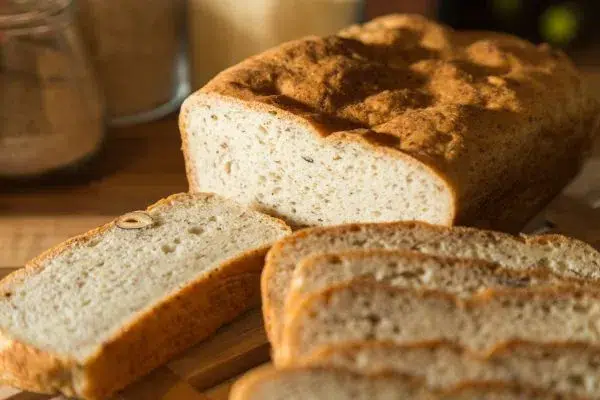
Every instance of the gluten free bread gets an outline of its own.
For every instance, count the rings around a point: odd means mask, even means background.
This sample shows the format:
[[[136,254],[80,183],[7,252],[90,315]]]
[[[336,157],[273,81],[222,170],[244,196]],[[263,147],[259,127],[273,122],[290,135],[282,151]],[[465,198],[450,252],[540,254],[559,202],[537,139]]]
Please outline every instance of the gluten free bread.
[[[286,304],[286,314],[289,315],[295,304],[301,302],[303,298],[326,288],[359,278],[387,284],[394,286],[436,289],[453,293],[461,297],[467,297],[490,288],[558,287],[563,286],[599,288],[595,283],[580,279],[562,277],[551,272],[545,267],[518,270],[503,268],[497,264],[481,260],[434,256],[406,250],[350,250],[338,252],[318,254],[304,258],[295,268]]]
[[[306,257],[317,254],[352,249],[401,249],[417,251],[431,255],[478,259],[494,263],[506,269],[517,270],[545,269],[559,277],[584,279],[596,282],[600,277],[600,254],[590,246],[580,241],[558,235],[522,236],[514,236],[503,233],[462,227],[451,228],[419,222],[394,222],[390,223],[356,224],[330,227],[320,227],[303,230],[283,239],[274,245],[268,254],[266,264],[261,279],[263,302],[263,311],[269,338],[274,345],[278,344],[284,318],[284,302],[288,295],[295,267]]]
[[[5,278],[0,285],[0,381],[27,390],[93,399],[102,399],[211,333],[257,302],[259,277],[266,250],[272,242],[291,232],[282,221],[250,210],[213,194],[177,194],[159,202],[144,211],[130,213],[104,226],[68,241],[34,259],[23,269]]]
[[[577,399],[573,396],[566,396],[542,390],[496,382],[469,382],[439,391],[430,390],[420,380],[410,376],[390,372],[362,375],[340,368],[289,368],[278,370],[263,367],[247,374],[233,386],[230,400],[307,400],[394,400],[403,399],[426,400],[465,400],[478,399],[483,400],[554,399]]]
[[[372,340],[389,340],[402,345],[425,341],[445,340],[452,341],[472,352],[486,354],[502,343],[516,340],[531,341],[548,344],[559,342],[578,343],[600,346],[600,293],[593,291],[561,289],[492,289],[464,300],[443,291],[410,289],[362,281],[356,281],[325,290],[306,299],[303,304],[295,309],[284,329],[280,346],[276,349],[278,365],[284,366],[309,357],[321,348],[338,343]]]
[[[497,346],[490,354],[482,355],[471,352],[449,341],[424,342],[404,345],[386,341],[367,341],[365,342],[340,343],[323,348],[301,364],[305,366],[325,368],[342,368],[359,373],[370,375],[385,371],[391,371],[423,378],[428,387],[439,389],[455,386],[465,381],[495,381],[510,382],[533,387],[543,388],[555,392],[591,398],[600,398],[600,348],[584,343],[562,343],[544,344],[533,342],[514,341]]]
[[[458,32],[419,16],[393,14],[324,38],[311,37],[281,45],[226,70],[185,101],[179,118],[190,190],[214,192],[260,207],[298,226],[402,220],[419,220],[441,224],[482,225],[516,231],[569,181],[578,168],[584,150],[589,148],[599,111],[581,76],[564,54],[545,45],[537,46],[507,34]]]

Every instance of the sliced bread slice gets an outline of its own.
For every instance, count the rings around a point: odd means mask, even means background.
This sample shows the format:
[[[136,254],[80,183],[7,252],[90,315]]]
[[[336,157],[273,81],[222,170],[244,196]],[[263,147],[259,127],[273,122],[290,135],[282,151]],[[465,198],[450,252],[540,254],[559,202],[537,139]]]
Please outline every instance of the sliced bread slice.
[[[263,312],[269,338],[274,345],[278,343],[283,321],[284,303],[289,290],[293,272],[299,262],[307,256],[318,253],[352,249],[386,248],[391,249],[408,249],[434,255],[464,258],[475,258],[498,264],[505,268],[518,270],[544,267],[560,276],[584,278],[594,280],[600,279],[600,253],[586,243],[559,235],[514,236],[498,232],[459,227],[451,228],[416,222],[395,222],[375,224],[356,224],[308,229],[298,232],[276,243],[268,253],[265,268],[261,279],[263,302]]]
[[[436,391],[429,388],[420,380],[412,376],[386,372],[370,375],[359,374],[340,368],[287,368],[279,370],[268,367],[262,367],[247,374],[234,385],[230,396],[230,400],[350,400],[395,400],[402,399],[425,400],[466,400],[479,399],[483,400],[542,399],[554,400],[575,398],[571,396],[566,397],[559,394],[527,387],[498,382],[466,382],[448,389]]]
[[[184,102],[180,115],[180,127],[190,189],[194,191],[213,191],[245,203],[254,203],[296,225],[327,225],[361,221],[370,222],[416,219],[439,224],[470,224],[484,218],[489,225],[517,229],[569,182],[596,132],[594,126],[599,110],[591,90],[566,56],[545,46],[536,46],[513,36],[487,32],[459,32],[418,15],[389,15],[325,38],[310,37],[286,43],[226,69]]]
[[[486,354],[501,343],[514,340],[537,341],[541,343],[568,342],[583,342],[600,347],[600,292],[566,289],[490,289],[467,299],[461,299],[455,295],[435,290],[408,289],[358,280],[327,289],[309,297],[295,311],[285,326],[281,345],[275,348],[277,365],[289,365],[311,356],[313,352],[323,347],[346,342],[372,340],[387,340],[402,344],[408,344],[425,341],[446,340],[452,341],[475,353]]]
[[[428,387],[440,389],[457,385],[464,381],[500,381],[541,388],[560,393],[600,399],[600,347],[579,343],[564,343],[544,344],[532,342],[514,341],[496,347],[491,353],[482,356],[448,341],[423,342],[410,345],[397,344],[389,341],[368,341],[333,345],[323,348],[301,364],[306,366],[327,368],[331,367],[342,368],[360,373],[371,374],[387,371],[414,375],[425,379]]]
[[[385,283],[393,286],[437,289],[454,293],[461,297],[469,296],[489,288],[500,287],[541,287],[545,286],[598,287],[594,282],[576,278],[564,278],[543,267],[519,270],[503,268],[498,264],[475,259],[462,259],[450,257],[434,256],[406,250],[349,250],[332,253],[315,254],[302,259],[294,271],[289,293],[286,302],[285,315],[291,315],[293,306],[306,296],[331,286],[358,278]]]
[[[258,301],[259,276],[267,248],[274,241],[290,233],[290,229],[281,221],[238,205],[233,202],[211,194],[178,194],[158,202],[144,211],[132,212],[104,226],[72,239],[46,252],[0,283],[0,381],[26,390],[47,393],[59,393],[89,399],[103,399],[184,349],[210,334]]]

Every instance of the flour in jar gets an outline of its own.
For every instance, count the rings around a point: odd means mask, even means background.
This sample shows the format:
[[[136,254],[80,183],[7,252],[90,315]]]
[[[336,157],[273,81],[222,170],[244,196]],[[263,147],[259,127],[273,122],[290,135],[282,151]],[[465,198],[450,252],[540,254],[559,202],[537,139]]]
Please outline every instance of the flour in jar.
[[[83,55],[81,43],[70,17],[68,2],[63,0],[60,5],[65,8],[51,18],[44,20],[44,26],[38,21],[31,21],[30,27],[20,27],[18,33],[14,30],[0,31],[0,137],[0,177],[20,178],[40,175],[81,161],[97,151],[103,139],[105,126],[102,102],[91,67]]]

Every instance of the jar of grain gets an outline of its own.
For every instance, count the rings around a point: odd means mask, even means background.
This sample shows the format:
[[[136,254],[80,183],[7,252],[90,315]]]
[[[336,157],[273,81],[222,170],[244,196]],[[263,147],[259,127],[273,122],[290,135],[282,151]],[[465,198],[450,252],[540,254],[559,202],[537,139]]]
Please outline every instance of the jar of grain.
[[[250,0],[242,3],[237,0],[188,0],[188,17],[192,84],[194,88],[199,88],[220,71],[248,57],[284,42],[310,35],[327,35],[335,33],[341,29],[359,21],[362,16],[363,0]]]
[[[102,143],[104,135],[104,120],[103,105],[92,68],[87,58],[73,19],[71,0],[1,0],[0,5],[0,179],[20,180],[43,175],[80,164],[96,153]]]
[[[181,99],[188,93],[186,72],[181,68],[184,48],[182,42],[184,13],[182,0],[79,0],[78,15],[86,43],[90,51],[105,95],[108,115],[112,123],[132,123],[155,119],[176,109]]]

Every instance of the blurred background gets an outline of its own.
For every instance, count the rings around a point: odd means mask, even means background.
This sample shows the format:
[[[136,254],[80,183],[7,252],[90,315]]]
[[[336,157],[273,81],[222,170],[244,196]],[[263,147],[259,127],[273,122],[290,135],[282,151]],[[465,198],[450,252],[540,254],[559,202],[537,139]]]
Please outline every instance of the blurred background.
[[[600,0],[515,0],[0,0],[0,279],[24,265],[26,261],[66,239],[96,227],[128,211],[142,209],[161,198],[188,189],[176,115],[182,100],[220,71],[245,58],[280,43],[310,34],[329,35],[348,25],[393,12],[419,13],[460,29],[483,29],[510,32],[537,43],[545,42],[565,50],[588,77],[590,85],[600,99]],[[558,227],[592,243],[600,243],[599,216],[568,200],[551,209]],[[580,183],[587,190],[596,185],[597,211],[600,207],[600,142],[588,166],[596,174],[594,179]],[[0,386],[0,399],[42,399],[37,395],[29,396]],[[235,336],[228,345],[235,350],[239,339]],[[222,363],[228,353],[224,351],[216,357]],[[217,376],[226,370],[219,363]],[[263,357],[253,351],[251,357]]]
[[[0,245],[3,250],[0,260],[0,277],[44,248],[123,212],[139,208],[171,193],[187,190],[176,116],[181,100],[221,70],[251,55],[285,41],[311,34],[324,35],[333,33],[348,25],[393,12],[420,13],[460,29],[484,29],[510,32],[536,42],[547,42],[566,51],[587,75],[600,98],[600,5],[597,0],[564,1],[500,0],[221,0],[0,0]]]

